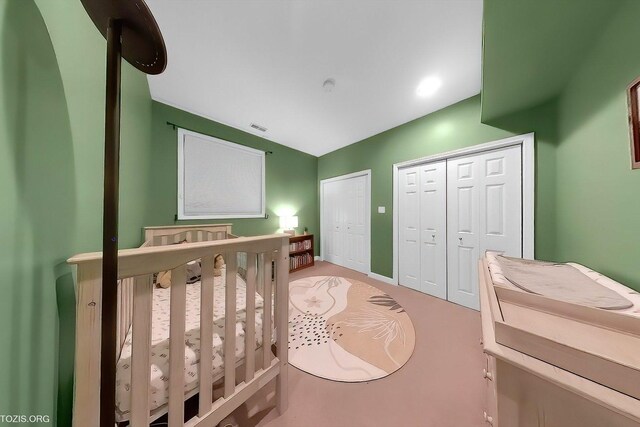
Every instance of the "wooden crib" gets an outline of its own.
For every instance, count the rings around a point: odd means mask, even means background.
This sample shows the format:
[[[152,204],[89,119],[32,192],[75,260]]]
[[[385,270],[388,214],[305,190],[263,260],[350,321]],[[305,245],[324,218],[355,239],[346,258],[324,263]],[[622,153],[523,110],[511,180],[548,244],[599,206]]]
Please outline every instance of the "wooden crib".
[[[145,243],[139,248],[119,251],[119,269],[117,349],[119,357],[130,330],[131,356],[130,426],[146,426],[161,415],[168,414],[168,426],[214,426],[271,380],[276,378],[276,402],[280,413],[287,408],[288,290],[288,236],[280,234],[252,237],[233,237],[230,224],[206,225],[155,227],[145,228]],[[73,413],[74,427],[98,426],[101,406],[99,402],[101,338],[101,252],[75,255],[68,262],[76,267],[77,297],[74,404]],[[153,274],[171,270],[169,345],[168,358],[168,404],[159,410],[150,410],[150,372],[153,300],[154,291]],[[236,333],[226,334],[223,344],[223,376],[213,377],[213,334],[214,298],[221,298],[214,294],[214,256],[223,254],[226,264],[224,291],[224,331],[236,331],[236,317],[226,313],[236,313],[236,282],[239,264],[246,264],[246,300],[244,340],[244,359],[236,358]],[[186,264],[199,259],[202,267],[199,326],[200,352],[197,388],[189,395],[185,395],[185,340],[186,290]],[[198,414],[185,422],[185,398],[197,394]],[[262,298],[262,331],[256,331],[256,291]],[[222,398],[213,399],[213,384],[223,382]],[[262,347],[256,350],[255,339],[262,338]],[[275,334],[275,346],[270,345]],[[186,240],[188,244],[174,244]]]

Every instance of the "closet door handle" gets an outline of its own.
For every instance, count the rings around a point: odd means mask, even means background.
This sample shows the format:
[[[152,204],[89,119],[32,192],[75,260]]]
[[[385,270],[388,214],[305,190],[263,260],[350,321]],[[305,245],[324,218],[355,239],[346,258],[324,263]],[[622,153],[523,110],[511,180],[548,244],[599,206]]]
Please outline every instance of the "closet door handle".
[[[486,369],[483,369],[483,377],[486,379],[493,380],[493,376],[491,372]]]

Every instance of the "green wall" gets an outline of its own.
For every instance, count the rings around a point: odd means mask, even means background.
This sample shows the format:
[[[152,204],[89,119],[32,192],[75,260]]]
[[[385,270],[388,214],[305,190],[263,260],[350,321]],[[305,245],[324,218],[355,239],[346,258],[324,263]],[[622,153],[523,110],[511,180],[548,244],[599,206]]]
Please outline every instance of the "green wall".
[[[371,228],[376,231],[371,234],[371,268],[373,272],[388,277],[392,276],[393,215],[392,202],[392,165],[396,163],[504,138],[537,130],[536,153],[538,169],[546,169],[548,164],[553,164],[553,141],[555,123],[552,118],[553,104],[547,104],[531,110],[525,117],[533,120],[523,120],[522,114],[506,119],[502,129],[480,123],[480,97],[476,96],[436,112],[320,157],[318,164],[318,178],[324,179],[366,169],[372,170]],[[553,174],[541,173],[537,177],[536,237],[538,241],[537,256],[550,257],[550,245],[542,242],[553,238],[553,222],[544,213],[554,203]],[[377,206],[386,206],[386,214],[377,214]]]
[[[2,52],[0,71],[0,204],[0,273],[0,335],[6,339],[0,350],[0,414],[42,414],[51,416],[60,425],[70,425],[72,403],[75,312],[75,299],[71,271],[64,261],[74,253],[101,250],[101,239],[105,66],[106,44],[77,0],[0,0],[0,48]],[[317,158],[151,101],[146,76],[123,62],[122,77],[120,247],[134,247],[141,243],[141,228],[146,225],[170,224],[174,222],[176,198],[176,132],[164,123],[168,120],[253,147],[273,151],[267,158],[267,220],[233,220],[235,232],[246,235],[272,233],[278,229],[278,214],[289,212],[299,214],[301,227],[307,226],[311,232],[317,231]]]
[[[482,107],[482,122],[487,122],[514,112],[523,110],[555,98],[566,86],[606,24],[618,7],[621,0],[484,0],[483,8]]]
[[[56,379],[58,352],[57,333],[56,278],[65,272],[64,259],[72,250],[73,226],[77,212],[76,186],[77,182],[74,170],[65,166],[74,159],[71,132],[62,82],[52,45],[40,13],[33,1],[0,1],[0,47],[3,59],[0,69],[0,235],[0,294],[0,335],[4,339],[0,351],[0,414],[40,414],[54,416],[56,408]],[[63,222],[52,218],[66,218]]]
[[[637,53],[637,42],[640,38],[640,29],[635,18],[640,15],[640,1],[622,1],[622,6],[603,30],[601,35],[583,61],[559,99],[559,142],[557,150],[557,241],[556,258],[560,260],[576,260],[602,272],[640,291],[640,170],[630,170],[630,144],[627,115],[626,86],[640,75],[640,57]]]
[[[70,271],[64,260],[75,253],[96,250],[101,248],[102,168],[104,133],[105,41],[92,24],[79,1],[0,0],[0,47],[2,51],[0,111],[0,207],[0,269],[2,276],[0,283],[0,334],[6,340],[0,351],[0,414],[44,414],[58,420],[59,425],[69,425],[71,407],[75,314],[74,292]],[[151,153],[151,101],[145,77],[124,63],[122,104],[121,247],[139,245],[149,197],[149,175],[146,162]]]
[[[152,183],[150,196],[153,201],[148,207],[149,225],[174,223],[177,210],[177,131],[166,122],[175,123],[185,128],[238,143],[249,147],[272,152],[266,156],[266,207],[267,219],[249,219],[186,221],[178,221],[182,224],[228,222],[233,223],[234,234],[241,235],[271,234],[278,231],[280,215],[295,214],[299,216],[299,234],[306,226],[310,233],[318,233],[317,170],[318,158],[225,125],[186,112],[157,102],[153,102],[153,151],[149,159]]]

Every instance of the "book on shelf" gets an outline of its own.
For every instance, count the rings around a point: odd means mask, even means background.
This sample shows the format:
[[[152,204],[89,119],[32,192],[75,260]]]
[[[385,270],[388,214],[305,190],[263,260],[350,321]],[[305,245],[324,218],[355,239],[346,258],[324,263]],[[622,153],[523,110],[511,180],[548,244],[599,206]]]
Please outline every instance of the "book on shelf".
[[[311,249],[311,240],[302,240],[304,241],[290,243],[290,248],[288,249],[292,252],[294,252]]]
[[[293,270],[312,263],[313,259],[312,255],[308,253],[292,256],[290,258],[290,269]]]

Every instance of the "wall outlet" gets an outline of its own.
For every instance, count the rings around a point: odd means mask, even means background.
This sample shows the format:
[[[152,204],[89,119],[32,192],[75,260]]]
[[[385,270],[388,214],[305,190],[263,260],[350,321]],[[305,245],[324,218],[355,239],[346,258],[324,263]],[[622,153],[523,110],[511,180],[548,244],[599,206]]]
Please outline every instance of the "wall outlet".
[[[378,213],[383,214],[387,211],[386,210],[385,206],[378,206]]]

